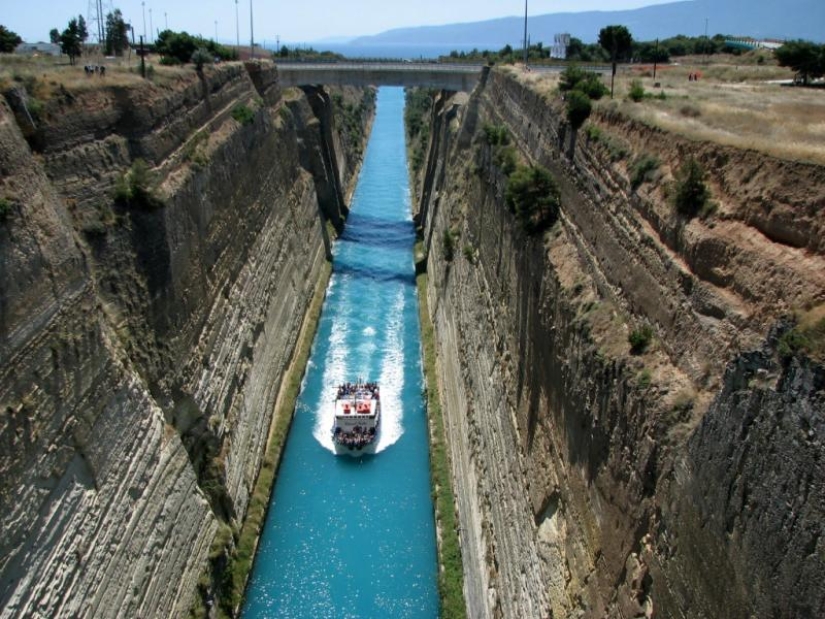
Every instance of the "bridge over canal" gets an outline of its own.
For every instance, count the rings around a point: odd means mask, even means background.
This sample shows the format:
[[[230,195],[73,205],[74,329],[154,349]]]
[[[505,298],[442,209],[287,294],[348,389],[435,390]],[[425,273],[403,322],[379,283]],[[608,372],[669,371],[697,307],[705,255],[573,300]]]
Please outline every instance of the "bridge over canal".
[[[280,82],[283,87],[324,85],[345,86],[395,86],[432,88],[456,91],[471,91],[485,71],[490,69],[485,63],[451,63],[404,61],[369,61],[347,60],[330,62],[276,61]],[[536,72],[562,72],[566,65],[531,65],[529,70]],[[607,75],[611,66],[594,65],[583,67],[588,70]]]
[[[280,82],[284,87],[322,85],[347,86],[397,86],[434,88],[457,91],[471,91],[479,80],[483,72],[489,68],[482,64],[468,64],[413,62],[373,62],[342,61],[338,62],[276,62]]]

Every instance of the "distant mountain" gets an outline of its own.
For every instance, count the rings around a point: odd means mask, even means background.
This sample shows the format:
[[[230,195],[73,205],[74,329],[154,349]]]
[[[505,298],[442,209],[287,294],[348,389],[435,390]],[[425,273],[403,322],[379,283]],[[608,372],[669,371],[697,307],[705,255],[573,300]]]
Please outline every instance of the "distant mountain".
[[[652,40],[681,34],[695,36],[704,34],[707,18],[707,31],[710,36],[718,33],[737,36],[751,36],[756,38],[805,39],[821,42],[825,40],[825,0],[814,0],[688,0],[630,10],[548,14],[528,17],[529,40],[551,45],[555,33],[568,33],[589,43],[597,41],[599,30],[606,25],[619,24],[627,26],[635,40]],[[519,46],[523,37],[523,17],[510,17],[485,21],[435,26],[415,27],[390,30],[377,35],[357,38],[350,42],[354,45],[411,45],[420,43],[498,49],[507,44]]]

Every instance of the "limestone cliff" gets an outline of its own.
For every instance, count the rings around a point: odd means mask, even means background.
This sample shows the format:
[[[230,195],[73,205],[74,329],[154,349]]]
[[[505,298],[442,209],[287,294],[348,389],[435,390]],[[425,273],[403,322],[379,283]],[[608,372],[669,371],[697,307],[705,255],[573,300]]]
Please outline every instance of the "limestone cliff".
[[[355,114],[345,132],[329,96],[312,105],[300,90],[281,91],[273,65],[230,63],[217,68],[159,75],[154,82],[112,80],[111,85],[58,88],[31,124],[11,92],[0,103],[0,191],[6,207],[0,226],[0,551],[0,614],[4,617],[176,617],[188,611],[219,522],[231,524],[243,516],[261,461],[279,385],[330,244],[325,221],[340,221],[354,179],[374,100],[370,91],[340,90],[335,94]]]
[[[693,143],[605,112],[593,119],[592,140],[581,137],[570,161],[562,104],[495,70],[469,95],[443,96],[436,100],[418,217],[426,239],[430,307],[439,342],[439,367],[456,489],[469,616],[476,617],[812,617],[825,615],[825,587],[816,574],[825,573],[822,528],[825,500],[823,368],[813,360],[776,351],[791,312],[821,309],[825,299],[825,250],[822,238],[825,169],[711,144]],[[482,128],[504,126],[522,161],[549,169],[560,187],[560,220],[544,235],[528,235],[504,202],[506,175]],[[667,195],[674,172],[689,153],[707,168],[718,212],[706,218],[686,219],[675,214]],[[657,155],[661,168],[655,179],[632,185],[632,161],[643,153]],[[655,340],[644,354],[631,354],[628,334],[642,324],[651,326]]]

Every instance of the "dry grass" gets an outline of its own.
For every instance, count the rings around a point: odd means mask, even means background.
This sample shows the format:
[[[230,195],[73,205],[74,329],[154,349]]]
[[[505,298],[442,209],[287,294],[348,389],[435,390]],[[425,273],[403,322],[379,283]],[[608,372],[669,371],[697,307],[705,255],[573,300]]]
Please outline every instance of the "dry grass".
[[[139,59],[136,55],[129,59],[103,59],[98,56],[81,57],[73,67],[66,58],[42,57],[31,58],[4,54],[0,56],[0,93],[17,84],[25,86],[30,96],[46,101],[57,92],[79,93],[98,88],[102,85],[111,86],[126,86],[139,84],[143,81],[140,75]],[[151,80],[156,86],[167,87],[192,74],[192,67],[172,67],[159,65],[159,58],[149,57],[147,61]],[[106,66],[105,78],[98,75],[87,75],[84,70],[84,64],[98,64]]]
[[[666,99],[649,98],[638,104],[624,100],[631,80],[623,76],[617,80],[616,94],[621,112],[646,123],[690,138],[761,151],[780,158],[825,164],[825,90],[789,87],[771,81],[790,77],[790,71],[775,67],[703,66],[698,70],[702,77],[696,82],[688,81],[687,74],[697,69],[687,66],[656,77],[660,87],[656,89],[652,77],[641,77],[645,91],[655,95],[663,91]],[[747,75],[759,74],[763,79],[730,80],[730,75],[736,75],[738,70]]]
[[[775,82],[793,78],[791,70],[777,66],[768,58],[764,65],[757,64],[759,52],[747,56],[715,56],[712,63],[706,64],[703,58],[679,59],[680,64],[658,67],[656,80],[652,76],[652,66],[622,67],[615,80],[615,102],[603,98],[597,106],[615,106],[618,111],[643,122],[690,138],[763,152],[780,158],[825,164],[825,89],[795,88]],[[559,75],[537,72],[524,72],[522,67],[504,69],[516,78],[542,93],[555,93]],[[627,101],[627,95],[632,80],[640,80],[646,92],[653,96],[664,93],[664,99],[649,97],[638,103]],[[699,81],[688,81],[688,74],[699,72]],[[609,84],[609,74],[604,81]]]

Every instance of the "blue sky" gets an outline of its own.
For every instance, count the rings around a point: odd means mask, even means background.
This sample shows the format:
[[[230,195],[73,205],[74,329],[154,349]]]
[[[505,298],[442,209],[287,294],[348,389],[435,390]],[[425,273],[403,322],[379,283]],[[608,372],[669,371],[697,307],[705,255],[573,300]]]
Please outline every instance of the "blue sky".
[[[524,0],[364,0],[252,0],[256,42],[274,43],[277,35],[281,42],[309,43],[333,37],[351,37],[376,34],[393,28],[477,21],[524,14]],[[167,24],[172,30],[183,30],[209,38],[214,38],[217,24],[218,39],[225,42],[234,42],[236,38],[236,6],[234,0],[145,0],[145,6],[138,0],[103,0],[104,10],[108,7],[120,8],[127,22],[131,20],[136,36],[144,33],[144,10],[146,32],[163,30]],[[70,17],[80,14],[87,15],[90,0],[2,0],[1,23],[19,34],[27,41],[47,40],[50,28],[64,29]],[[664,3],[674,0],[528,0],[528,15],[591,10],[617,10]],[[249,41],[250,0],[239,0],[237,7],[241,43]]]

